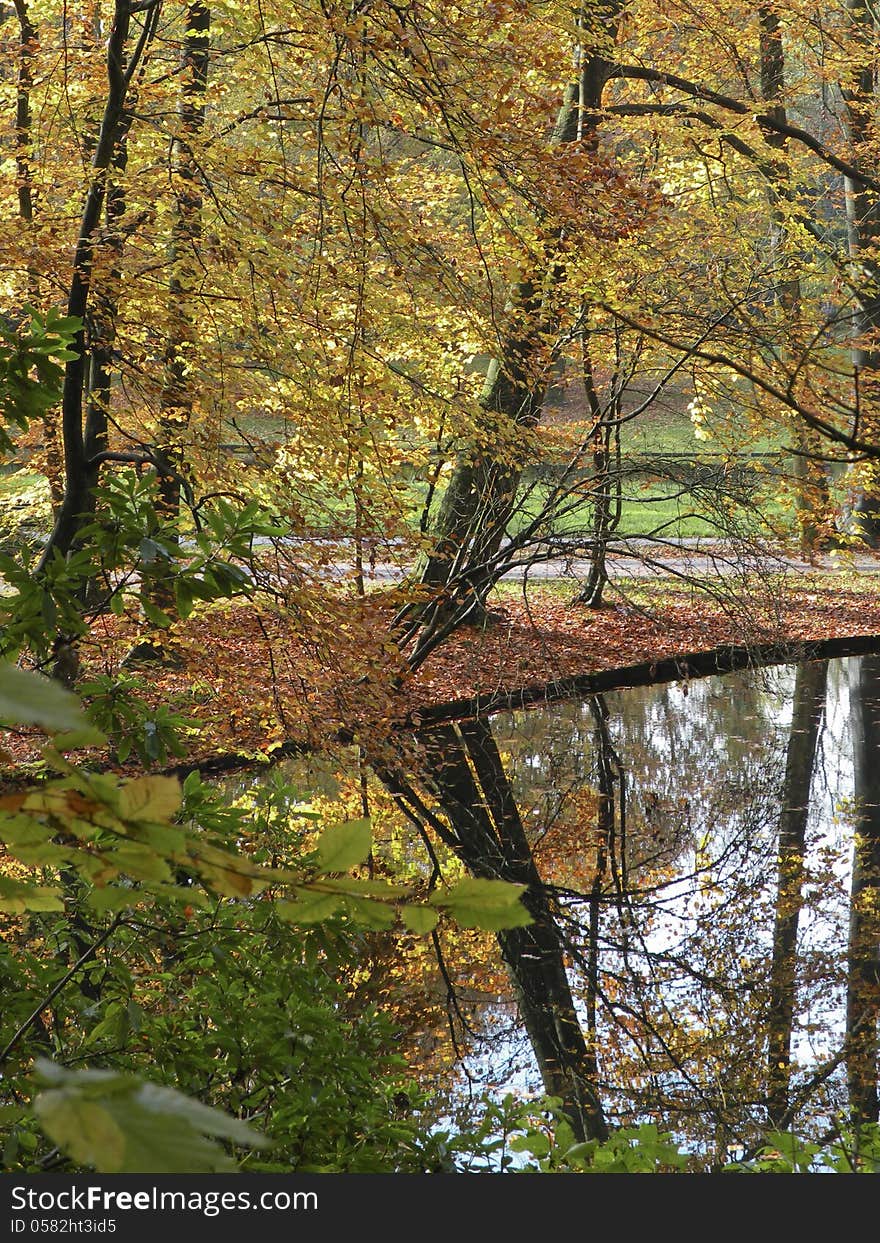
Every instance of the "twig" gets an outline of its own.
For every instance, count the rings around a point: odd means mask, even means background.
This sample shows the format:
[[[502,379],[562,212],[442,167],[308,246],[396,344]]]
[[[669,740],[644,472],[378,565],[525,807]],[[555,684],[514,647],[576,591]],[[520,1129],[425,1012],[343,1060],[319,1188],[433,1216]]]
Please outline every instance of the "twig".
[[[0,1063],[4,1062],[19,1040],[36,1021],[85,963],[90,960],[107,941],[123,921],[118,915],[103,934],[81,956],[18,1029],[0,1053]]]

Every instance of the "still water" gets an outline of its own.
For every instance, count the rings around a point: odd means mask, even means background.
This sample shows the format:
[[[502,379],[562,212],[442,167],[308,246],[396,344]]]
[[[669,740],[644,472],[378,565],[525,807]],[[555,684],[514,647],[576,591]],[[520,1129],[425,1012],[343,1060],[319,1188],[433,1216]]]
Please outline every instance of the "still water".
[[[841,1117],[877,1118],[877,1022],[880,1003],[880,657],[862,657],[762,669],[565,701],[443,726],[419,736],[394,795],[401,806],[475,874],[524,882],[534,925],[492,938],[496,975],[511,981],[510,989],[479,982],[493,971],[484,962],[469,981],[446,970],[450,1022],[462,1055],[455,1072],[459,1086],[560,1095],[577,1133],[598,1137],[617,1126],[651,1120],[697,1151],[719,1154],[750,1145],[775,1127],[819,1137]]]

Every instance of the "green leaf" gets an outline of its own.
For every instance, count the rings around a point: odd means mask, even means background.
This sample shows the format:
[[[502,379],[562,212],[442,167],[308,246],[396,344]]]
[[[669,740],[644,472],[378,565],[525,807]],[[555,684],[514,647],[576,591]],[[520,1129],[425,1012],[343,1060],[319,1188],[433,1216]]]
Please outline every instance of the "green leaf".
[[[355,897],[368,897],[389,900],[397,899],[405,896],[411,892],[409,887],[380,880],[372,880],[365,878],[344,876],[336,878],[322,878],[321,883],[322,888],[338,893],[349,894]]]
[[[128,1018],[124,1009],[118,1004],[109,1006],[107,1016],[86,1035],[85,1045],[98,1044],[103,1039],[109,1039],[116,1045],[123,1043],[127,1037],[129,1028]]]
[[[187,836],[182,829],[167,825],[146,825],[138,831],[139,839],[156,851],[167,857],[177,858],[184,852],[187,841]]]
[[[297,924],[310,924],[320,922],[337,914],[343,900],[337,894],[315,893],[304,890],[298,890],[294,901],[279,901],[275,903],[275,909],[279,917],[286,922]]]
[[[93,746],[104,742],[106,738],[90,725],[85,725],[84,727],[55,735],[55,743],[60,750],[69,751],[85,747]]]
[[[145,616],[151,623],[159,628],[166,628],[172,624],[172,618],[160,609],[145,599],[141,599],[141,607]]]
[[[175,595],[176,609],[180,617],[185,620],[191,615],[194,605],[195,593],[189,580],[184,575],[179,575],[175,582]]]
[[[509,1146],[512,1151],[521,1152],[528,1152],[537,1157],[546,1157],[550,1151],[550,1140],[544,1133],[530,1130],[527,1134],[515,1137],[510,1140]]]
[[[139,556],[142,562],[147,565],[157,560],[161,560],[167,563],[173,560],[169,551],[164,545],[146,537],[140,541],[139,550]],[[146,613],[147,607],[147,601],[141,601]]]
[[[437,925],[439,918],[438,912],[424,906],[406,905],[402,907],[401,914],[404,925],[412,931],[418,934],[425,934],[431,932]]]
[[[371,846],[371,830],[370,821],[366,819],[359,819],[331,826],[324,831],[317,845],[317,852],[321,873],[344,872],[364,862],[368,857]]]
[[[6,662],[0,662],[0,720],[8,724],[37,724],[48,732],[75,730],[81,737],[88,735],[96,745],[103,741],[102,735],[90,728],[77,698],[54,681],[34,672],[23,670]]]
[[[168,882],[172,879],[168,864],[152,850],[134,842],[125,842],[106,857],[111,865],[135,879],[147,881],[154,880]]]
[[[62,891],[53,887],[31,885],[0,874],[0,911],[12,914],[21,913],[25,911],[63,911],[64,907]]]
[[[379,930],[391,927],[395,923],[396,915],[394,908],[380,902],[367,898],[346,898],[344,908],[345,914],[359,925]]]
[[[181,802],[181,791],[179,783],[175,778],[156,776],[147,776],[127,782],[120,787],[118,808],[121,819],[132,821],[167,822],[178,812]]]
[[[33,1112],[46,1134],[75,1161],[90,1166],[102,1173],[211,1173],[235,1169],[235,1163],[211,1137],[250,1147],[267,1147],[268,1141],[238,1120],[169,1088],[110,1071],[69,1071],[41,1058],[36,1063],[38,1078],[48,1086],[34,1099]]]
[[[431,905],[446,907],[460,926],[492,931],[514,927],[526,926],[532,922],[531,916],[521,902],[520,897],[526,886],[498,880],[466,878],[449,891],[440,891],[430,896]]]
[[[85,900],[89,907],[98,913],[115,912],[144,899],[142,891],[110,885],[101,888],[97,887],[91,887],[85,896]]]

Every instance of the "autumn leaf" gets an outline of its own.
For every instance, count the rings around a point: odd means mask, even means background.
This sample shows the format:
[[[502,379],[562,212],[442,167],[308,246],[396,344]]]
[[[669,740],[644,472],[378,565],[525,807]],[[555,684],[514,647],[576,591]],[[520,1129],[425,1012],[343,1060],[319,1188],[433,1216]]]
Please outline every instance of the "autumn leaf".
[[[370,820],[358,819],[330,826],[324,830],[317,844],[317,852],[319,866],[321,873],[344,872],[364,862],[370,852],[371,836]]]

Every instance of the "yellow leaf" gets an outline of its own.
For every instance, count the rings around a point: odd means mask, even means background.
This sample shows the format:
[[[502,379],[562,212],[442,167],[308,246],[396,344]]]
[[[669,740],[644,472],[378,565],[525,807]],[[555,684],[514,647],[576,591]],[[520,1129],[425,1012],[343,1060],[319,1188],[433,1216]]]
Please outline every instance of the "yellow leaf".
[[[119,813],[122,818],[127,820],[168,822],[180,807],[181,795],[179,782],[173,778],[158,776],[147,776],[128,782],[121,788],[119,798]]]

